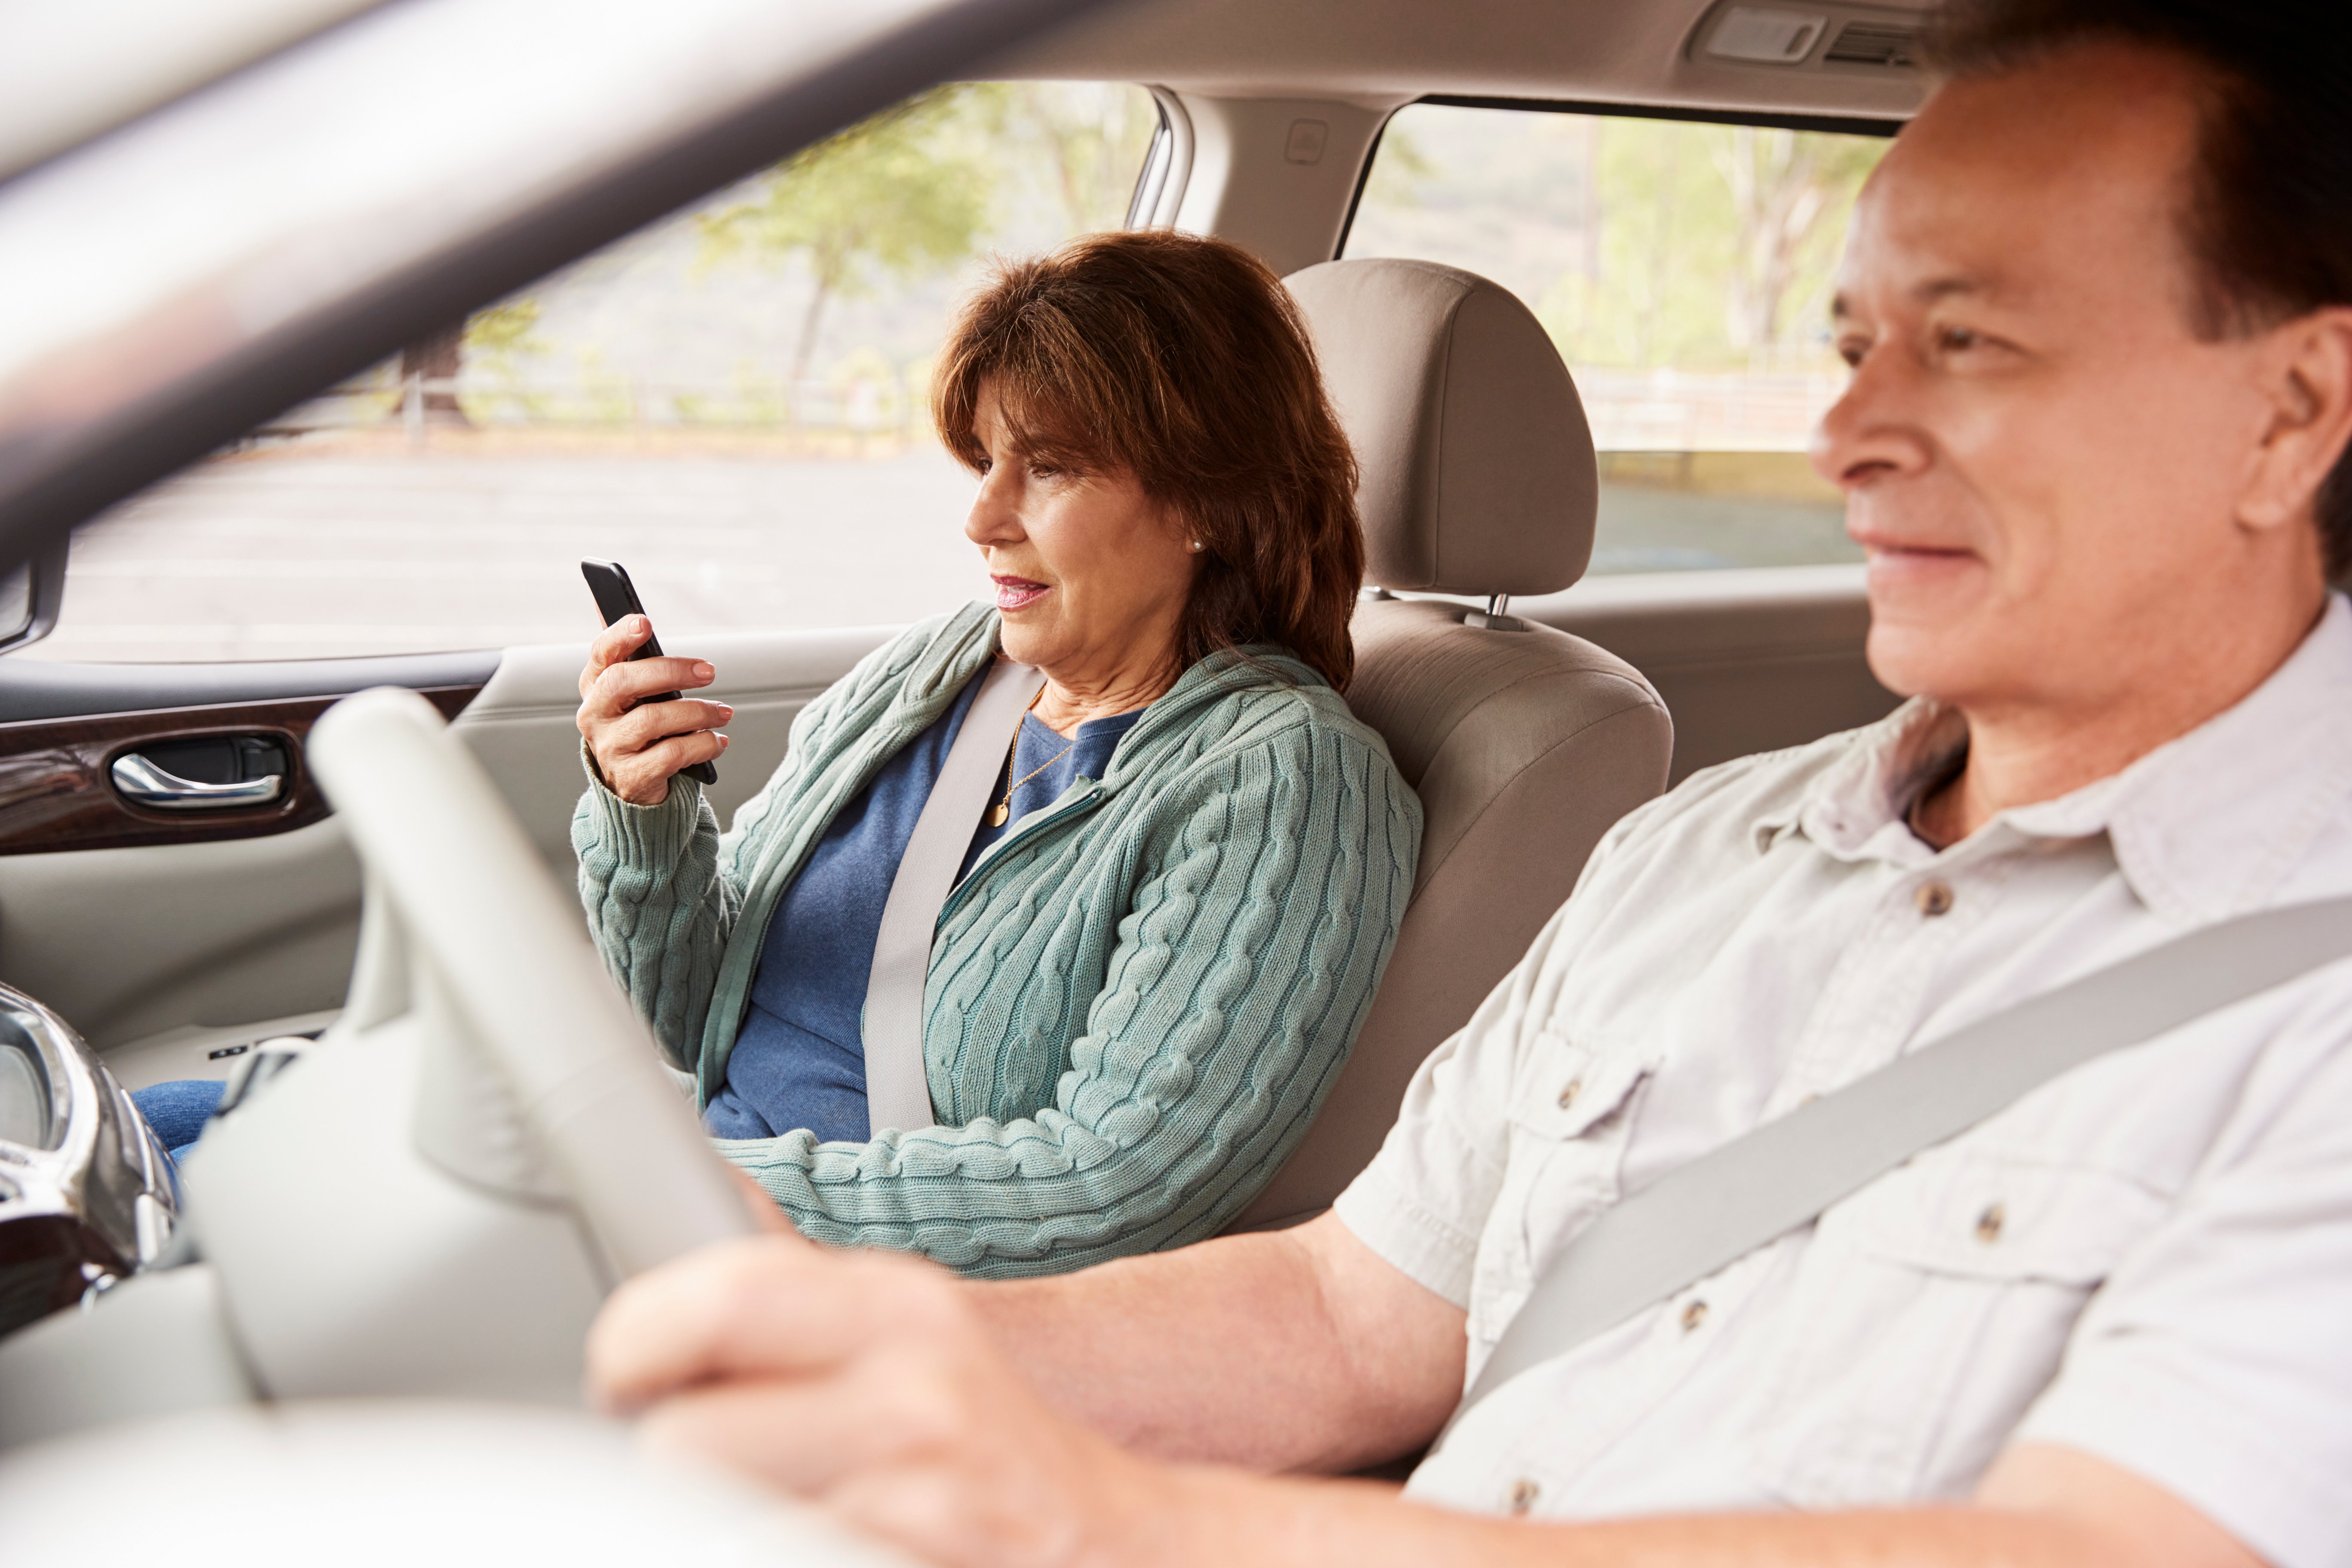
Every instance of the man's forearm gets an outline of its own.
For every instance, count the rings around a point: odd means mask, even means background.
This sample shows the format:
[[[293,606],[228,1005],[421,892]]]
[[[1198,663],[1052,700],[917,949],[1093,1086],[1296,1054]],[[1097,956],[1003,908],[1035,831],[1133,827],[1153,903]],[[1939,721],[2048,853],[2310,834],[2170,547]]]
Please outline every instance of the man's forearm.
[[[1460,1514],[1401,1500],[1392,1489],[1368,1482],[1270,1479],[1202,1468],[1187,1470],[1164,1494],[1165,1504],[1134,1515],[1135,1532],[1114,1555],[1125,1565],[1216,1563],[1220,1568],[1292,1568],[1346,1562],[1352,1568],[1423,1568],[1434,1562],[1476,1562],[1483,1568],[2123,1568],[2204,1560],[2150,1556],[2082,1522],[2061,1517],[1965,1506],[1848,1513],[1695,1515],[1581,1525],[1538,1523]]]
[[[1460,1387],[1462,1340],[1459,1311],[1399,1277],[1392,1287],[1412,1294],[1367,1356],[1364,1331],[1346,1321],[1347,1280],[1332,1277],[1387,1268],[1329,1217],[1293,1230],[1226,1237],[1171,1253],[1136,1258],[1052,1279],[971,1286],[973,1300],[991,1334],[1047,1404],[1131,1449],[1163,1458],[1213,1461],[1261,1470],[1345,1470],[1416,1448],[1442,1422]]]

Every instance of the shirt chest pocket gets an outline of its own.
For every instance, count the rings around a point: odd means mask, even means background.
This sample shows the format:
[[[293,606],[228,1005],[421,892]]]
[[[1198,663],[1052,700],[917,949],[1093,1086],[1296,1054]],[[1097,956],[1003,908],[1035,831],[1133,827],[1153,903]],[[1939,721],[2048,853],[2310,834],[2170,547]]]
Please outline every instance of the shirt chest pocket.
[[[2162,1215],[2165,1205],[2156,1193],[2126,1177],[2102,1170],[1957,1152],[1907,1184],[1892,1177],[1880,1202],[1874,1187],[1852,1203],[1851,1233],[1854,1247],[1867,1258],[1923,1273],[1998,1282],[2038,1282],[2088,1289],[2104,1280],[2126,1249]]]
[[[1937,1151],[1872,1185],[1823,1215],[1804,1250],[1786,1319],[1788,1352],[1775,1368],[1759,1457],[1767,1487],[1796,1506],[1825,1509],[1964,1498],[2056,1373],[2077,1317],[2126,1252],[2163,1217],[2164,1200],[2135,1181],[2112,1173],[1953,1150]]]
[[[1482,1341],[1494,1339],[1563,1245],[1622,1195],[1622,1170],[1643,1091],[1655,1066],[1654,1057],[1637,1048],[1580,1046],[1548,1031],[1539,1035],[1513,1088],[1508,1120],[1509,1149],[1505,1181],[1482,1238],[1479,1277],[1474,1294],[1471,1332]]]

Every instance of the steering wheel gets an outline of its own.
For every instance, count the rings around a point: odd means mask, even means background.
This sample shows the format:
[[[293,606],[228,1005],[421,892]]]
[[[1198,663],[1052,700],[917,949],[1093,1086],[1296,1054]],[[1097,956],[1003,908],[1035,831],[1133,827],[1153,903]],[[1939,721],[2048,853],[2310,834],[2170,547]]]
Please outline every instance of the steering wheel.
[[[404,689],[374,689],[339,702],[313,728],[307,754],[366,869],[370,900],[383,900],[442,988],[453,1011],[501,1083],[547,1169],[622,1276],[637,1273],[707,1243],[753,1231],[743,1198],[683,1100],[663,1076],[650,1033],[611,982],[587,939],[578,906],[562,896],[484,769],[428,701]]]

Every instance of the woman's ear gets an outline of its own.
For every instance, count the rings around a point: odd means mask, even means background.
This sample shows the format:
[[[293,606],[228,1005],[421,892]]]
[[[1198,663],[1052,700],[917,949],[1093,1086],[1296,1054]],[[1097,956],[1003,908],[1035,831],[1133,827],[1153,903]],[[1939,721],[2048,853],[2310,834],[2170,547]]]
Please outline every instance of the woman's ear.
[[[2352,306],[2329,306],[2284,323],[2270,333],[2274,347],[2264,374],[2273,414],[2255,455],[2252,473],[2238,510],[2241,522],[2259,530],[2288,526],[2309,515],[2326,479],[2352,440]]]

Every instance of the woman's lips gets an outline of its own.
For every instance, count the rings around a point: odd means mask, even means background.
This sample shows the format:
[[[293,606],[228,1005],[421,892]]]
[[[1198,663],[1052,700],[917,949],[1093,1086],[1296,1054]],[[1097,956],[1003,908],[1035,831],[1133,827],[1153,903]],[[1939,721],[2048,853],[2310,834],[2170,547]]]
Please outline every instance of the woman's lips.
[[[1049,584],[1017,577],[992,574],[991,580],[995,588],[995,604],[1000,612],[1017,611],[1035,603],[1049,591]]]

